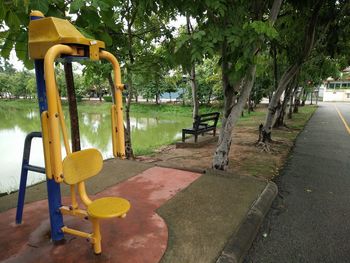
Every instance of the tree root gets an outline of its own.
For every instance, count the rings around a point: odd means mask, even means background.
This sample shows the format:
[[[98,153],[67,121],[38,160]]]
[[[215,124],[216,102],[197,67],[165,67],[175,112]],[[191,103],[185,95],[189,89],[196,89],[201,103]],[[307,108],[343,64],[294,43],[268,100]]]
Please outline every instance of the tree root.
[[[260,141],[258,141],[256,145],[259,149],[260,147],[260,151],[263,152],[265,152],[270,153],[271,151],[271,147],[270,149],[269,143]]]
[[[266,132],[263,127],[263,124],[260,124],[259,127],[259,137],[257,142],[256,145],[259,148],[261,148],[261,152],[266,152],[270,153],[271,151],[269,144],[271,142],[272,142],[271,136],[271,132],[269,133]]]

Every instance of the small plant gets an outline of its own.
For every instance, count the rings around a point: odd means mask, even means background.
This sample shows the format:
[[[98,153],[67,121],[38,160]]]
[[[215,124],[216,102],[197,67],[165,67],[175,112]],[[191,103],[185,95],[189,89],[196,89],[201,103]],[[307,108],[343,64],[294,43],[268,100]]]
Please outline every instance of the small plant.
[[[104,101],[107,102],[112,102],[112,96],[103,96]]]

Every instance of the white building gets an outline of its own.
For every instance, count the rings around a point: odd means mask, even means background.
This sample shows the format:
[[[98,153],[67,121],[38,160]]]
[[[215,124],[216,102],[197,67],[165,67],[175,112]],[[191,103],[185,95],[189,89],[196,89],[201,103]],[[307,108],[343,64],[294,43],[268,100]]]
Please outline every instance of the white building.
[[[320,89],[324,88],[323,95],[323,101],[328,102],[326,101],[331,102],[340,101],[345,102],[349,101],[350,103],[350,80],[336,81],[332,80],[328,80],[328,81],[324,83]]]

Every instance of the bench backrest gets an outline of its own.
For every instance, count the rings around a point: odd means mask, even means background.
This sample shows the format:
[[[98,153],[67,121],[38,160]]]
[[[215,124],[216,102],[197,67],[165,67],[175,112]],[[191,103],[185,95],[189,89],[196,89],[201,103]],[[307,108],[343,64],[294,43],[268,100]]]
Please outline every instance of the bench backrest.
[[[195,118],[195,122],[193,123],[193,127],[194,129],[198,129],[199,126],[205,124],[209,126],[207,127],[216,127],[219,117],[220,113],[218,112],[214,112],[212,113],[208,113],[200,115],[197,115]],[[213,123],[209,125],[209,121],[210,122],[213,121]]]

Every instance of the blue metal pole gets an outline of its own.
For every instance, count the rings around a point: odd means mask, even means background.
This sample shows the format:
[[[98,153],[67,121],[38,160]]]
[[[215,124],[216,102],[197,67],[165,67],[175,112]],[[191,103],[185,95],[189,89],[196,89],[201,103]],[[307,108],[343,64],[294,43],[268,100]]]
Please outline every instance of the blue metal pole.
[[[47,184],[48,200],[50,220],[51,230],[51,238],[53,242],[58,242],[64,240],[64,235],[61,229],[64,226],[63,221],[63,217],[59,209],[62,205],[61,200],[61,196],[60,185],[52,179],[51,180],[47,178]],[[38,59],[40,60],[35,60],[35,68],[37,87],[38,100],[39,104],[40,114],[48,108],[47,103],[46,93],[46,89],[44,75],[44,60]],[[40,19],[42,17],[38,17],[34,16],[36,17],[31,17],[31,20]]]
[[[16,224],[21,224],[22,222],[23,209],[24,205],[25,196],[28,170],[33,170],[32,167],[37,168],[36,172],[41,172],[45,173],[44,169],[40,167],[36,167],[29,165],[30,155],[31,143],[33,138],[38,137],[42,138],[41,132],[32,132],[27,135],[25,139],[24,148],[23,153],[21,174],[19,191],[18,196],[17,208],[16,213]]]
[[[16,214],[16,224],[20,224],[22,223],[22,219],[24,203],[26,187],[28,171],[29,170],[25,168],[29,163],[29,159],[26,159],[25,156],[25,148],[24,151],[22,161],[22,166],[21,173],[19,190],[18,194],[18,198]]]

